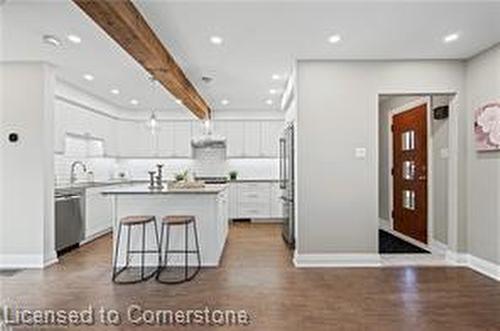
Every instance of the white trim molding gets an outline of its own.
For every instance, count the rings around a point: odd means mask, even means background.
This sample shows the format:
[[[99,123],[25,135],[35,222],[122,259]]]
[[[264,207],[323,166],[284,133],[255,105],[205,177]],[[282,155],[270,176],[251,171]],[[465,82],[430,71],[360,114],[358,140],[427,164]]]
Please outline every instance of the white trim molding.
[[[430,240],[430,246],[429,244],[432,254],[433,254],[445,256],[448,250],[448,246],[445,244],[437,240],[433,239]]]
[[[500,282],[500,265],[475,256],[471,254],[464,253],[460,253],[449,251],[447,251],[446,255],[446,259],[455,264],[459,266],[465,266],[475,271],[493,279]]]
[[[336,267],[380,267],[381,265],[380,255],[375,253],[358,253],[330,254],[326,253],[320,254],[300,254],[295,252],[293,262],[295,267],[302,268]]]
[[[0,269],[12,269],[33,268],[43,268],[45,264],[42,254],[2,254],[0,257]]]

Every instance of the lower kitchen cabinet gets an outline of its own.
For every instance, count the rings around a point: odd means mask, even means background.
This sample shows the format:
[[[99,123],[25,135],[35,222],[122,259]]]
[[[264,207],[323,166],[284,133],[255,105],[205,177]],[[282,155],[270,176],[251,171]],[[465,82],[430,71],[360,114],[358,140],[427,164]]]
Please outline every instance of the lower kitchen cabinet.
[[[105,196],[100,193],[106,190],[109,190],[110,186],[104,186],[106,187],[91,188],[85,189],[85,241],[91,240],[100,234],[111,228],[112,224],[112,201],[110,196]]]
[[[280,206],[278,182],[230,182],[229,197],[229,217],[232,219],[278,219],[283,217]]]

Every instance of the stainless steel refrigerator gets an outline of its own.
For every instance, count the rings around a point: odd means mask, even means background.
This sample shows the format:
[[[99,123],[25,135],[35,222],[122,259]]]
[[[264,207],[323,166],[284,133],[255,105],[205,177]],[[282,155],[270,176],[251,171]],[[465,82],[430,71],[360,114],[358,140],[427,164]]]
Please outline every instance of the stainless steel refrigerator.
[[[295,243],[294,204],[294,129],[293,125],[289,125],[285,129],[282,134],[279,141],[279,175],[281,194],[281,200],[283,211],[282,236],[285,241],[290,247],[294,247]]]

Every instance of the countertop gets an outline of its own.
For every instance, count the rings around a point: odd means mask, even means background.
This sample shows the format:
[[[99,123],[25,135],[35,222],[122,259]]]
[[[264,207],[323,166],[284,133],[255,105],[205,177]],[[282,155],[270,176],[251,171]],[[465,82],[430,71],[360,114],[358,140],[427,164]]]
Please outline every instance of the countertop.
[[[208,184],[201,188],[169,188],[165,185],[164,189],[151,189],[146,185],[133,185],[126,187],[116,188],[101,192],[106,195],[132,195],[136,194],[141,195],[176,194],[217,194],[223,191],[227,188],[227,184]]]
[[[243,179],[238,179],[229,181],[229,183],[234,182],[238,183],[253,182],[261,182],[265,183],[270,182],[277,182],[280,180],[278,179],[259,179],[245,178],[241,178]]]

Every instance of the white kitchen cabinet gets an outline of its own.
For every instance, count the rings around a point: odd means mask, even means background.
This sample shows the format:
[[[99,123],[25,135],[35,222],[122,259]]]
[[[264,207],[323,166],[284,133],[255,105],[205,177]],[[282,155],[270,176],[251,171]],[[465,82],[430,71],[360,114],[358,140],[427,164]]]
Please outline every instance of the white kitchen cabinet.
[[[54,153],[64,153],[65,147],[66,124],[68,120],[68,109],[62,101],[56,100],[55,104],[54,115]]]
[[[158,156],[163,157],[169,157],[174,155],[174,122],[161,122],[160,129],[157,133],[157,148]]]
[[[227,156],[231,158],[232,157],[245,157],[245,152],[244,125],[244,121],[231,121],[227,123],[226,129],[227,149]]]
[[[228,195],[228,208],[229,218],[232,219],[238,218],[238,202],[239,204],[238,194],[239,190],[238,189],[238,185],[236,182],[232,182],[229,184]]]
[[[248,121],[244,123],[244,128],[243,132],[244,136],[244,157],[257,157],[261,156],[261,123],[258,121]]]
[[[271,206],[271,217],[274,218],[283,218],[283,210],[282,206],[283,206],[281,198],[282,193],[281,190],[279,186],[279,182],[272,182],[271,185],[270,208]]]
[[[127,121],[120,121],[118,127],[118,137],[119,157],[157,157],[156,140],[156,135],[152,133],[150,129],[143,122]]]
[[[85,240],[88,241],[105,232],[111,228],[112,224],[112,197],[103,195],[100,193],[111,188],[107,185],[106,187],[90,188],[85,190]]]
[[[157,143],[157,155],[161,157],[178,157],[187,158],[191,157],[191,123],[188,121],[176,121],[174,122],[162,122],[159,130],[156,135],[158,140]]]
[[[104,136],[102,137],[104,140],[104,152],[105,156],[114,157],[118,155],[117,135],[117,131],[118,123],[115,119],[108,117],[103,116],[102,120],[105,128]]]
[[[229,218],[232,219],[245,218],[258,220],[259,219],[277,219],[282,218],[281,206],[279,198],[279,188],[277,182],[231,182],[229,190]]]
[[[283,121],[264,121],[261,123],[260,134],[261,139],[260,156],[274,158],[278,157],[279,143],[279,139],[283,125]]]
[[[174,141],[174,150],[173,157],[181,157],[186,158],[191,157],[191,123],[187,121],[180,121],[174,123],[173,137]]]

